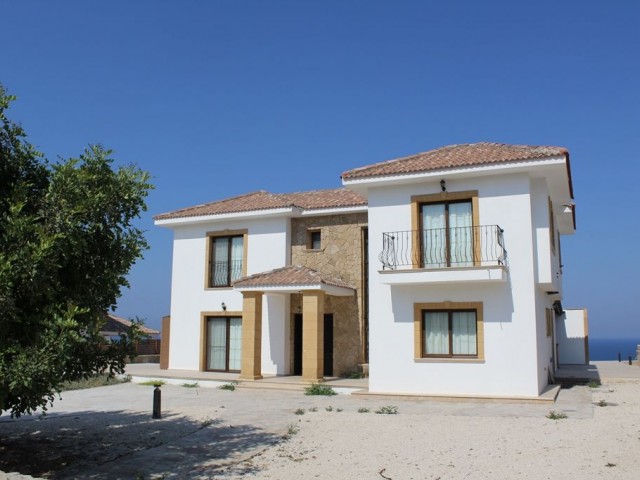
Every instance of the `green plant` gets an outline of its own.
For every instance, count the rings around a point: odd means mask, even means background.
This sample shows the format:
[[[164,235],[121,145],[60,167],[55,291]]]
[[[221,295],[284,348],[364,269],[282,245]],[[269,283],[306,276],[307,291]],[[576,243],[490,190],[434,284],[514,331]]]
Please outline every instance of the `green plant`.
[[[343,411],[343,409],[342,408],[338,408],[337,407],[336,412],[338,412],[338,413]]]
[[[214,420],[208,417],[201,421],[201,425],[204,429],[205,428],[213,424],[214,422]]]
[[[318,410],[318,408],[316,407],[312,407],[307,410],[310,412],[317,412]]]
[[[131,379],[127,380],[118,376],[111,378],[106,374],[94,376],[85,379],[64,383],[60,386],[59,391],[65,391],[86,389],[95,387],[115,385],[121,383],[125,383]]]
[[[601,384],[599,381],[595,380],[590,380],[588,383],[588,387],[591,388],[597,388],[601,386]]]
[[[298,408],[294,413],[297,415],[303,415],[305,414],[305,410],[301,408]]]
[[[312,383],[311,385],[305,388],[305,395],[318,395],[330,396],[338,394],[331,387],[323,384]]]
[[[603,399],[602,399],[596,404],[600,407],[604,407],[608,406],[607,402]]]
[[[157,379],[151,379],[153,380],[149,380],[139,383],[139,385],[146,386],[152,386],[165,385],[166,383],[166,381]]]
[[[195,382],[191,383],[185,383],[181,384],[182,387],[189,388],[198,388],[199,386],[198,382]]]
[[[567,416],[564,412],[560,411],[550,411],[546,416],[546,418],[554,420],[565,419],[567,418]]]
[[[329,412],[333,411],[333,407],[330,405],[324,409],[328,412]]]
[[[358,413],[366,413],[370,412],[370,409],[368,408],[362,407],[358,409]]]
[[[298,433],[300,429],[300,428],[298,425],[294,424],[289,424],[288,427],[287,434],[290,435],[294,435]]]
[[[222,390],[234,391],[236,388],[237,382],[231,382],[219,386],[218,388]]]
[[[375,411],[376,414],[397,414],[398,412],[398,406],[389,405],[388,406],[384,406]]]
[[[352,379],[361,379],[366,378],[365,374],[361,372],[359,372],[355,371],[357,372],[352,372],[349,374],[348,374],[347,378]]]

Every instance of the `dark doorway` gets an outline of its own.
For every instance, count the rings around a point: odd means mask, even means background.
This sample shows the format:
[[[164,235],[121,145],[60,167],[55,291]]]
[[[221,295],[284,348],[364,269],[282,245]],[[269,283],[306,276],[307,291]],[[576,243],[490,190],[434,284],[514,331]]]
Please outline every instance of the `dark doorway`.
[[[323,374],[326,376],[333,376],[333,342],[334,338],[333,331],[333,314],[324,314],[324,359]],[[303,318],[302,314],[294,314],[294,322],[293,375],[302,375],[303,339]]]
[[[294,314],[294,356],[293,375],[302,375],[302,337],[303,339],[302,330],[302,314]]]
[[[333,376],[333,342],[334,338],[333,331],[333,314],[325,314],[324,317],[324,373],[323,371],[324,376]]]

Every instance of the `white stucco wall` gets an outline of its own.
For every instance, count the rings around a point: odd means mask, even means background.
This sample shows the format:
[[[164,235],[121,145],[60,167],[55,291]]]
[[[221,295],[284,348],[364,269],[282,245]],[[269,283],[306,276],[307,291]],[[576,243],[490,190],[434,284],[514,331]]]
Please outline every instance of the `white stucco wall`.
[[[247,248],[247,275],[282,267],[288,264],[290,259],[290,223],[288,218],[277,217],[273,218],[256,218],[235,221],[231,220],[189,225],[180,225],[174,229],[172,285],[171,290],[171,328],[169,362],[169,369],[200,370],[202,354],[201,345],[202,313],[207,312],[222,312],[221,304],[225,302],[228,312],[242,312],[242,294],[230,288],[205,289],[207,241],[207,232],[248,229]],[[269,312],[281,314],[282,301],[275,298],[270,302],[265,296],[263,300],[263,323],[265,327],[270,323]],[[267,349],[263,348],[263,360],[275,358],[270,354],[274,339],[266,335]],[[276,368],[271,364],[263,362],[266,369],[275,372]],[[285,324],[278,330],[284,332]]]
[[[565,314],[556,319],[556,331],[558,347],[558,355],[559,363],[564,364],[583,364],[588,363],[585,340],[588,334],[586,320],[586,309],[565,309]]]
[[[370,327],[370,392],[423,393],[446,395],[537,396],[540,392],[537,341],[538,321],[534,264],[534,234],[532,226],[531,185],[529,176],[521,174],[454,180],[448,179],[446,185],[449,192],[479,190],[479,225],[498,225],[504,229],[505,246],[508,252],[509,273],[506,282],[491,283],[471,282],[463,284],[427,284],[416,286],[383,285],[380,280],[378,255],[382,248],[382,232],[411,230],[410,196],[440,192],[439,178],[430,183],[369,189]],[[483,302],[485,363],[467,363],[423,362],[414,360],[413,304],[425,302]]]

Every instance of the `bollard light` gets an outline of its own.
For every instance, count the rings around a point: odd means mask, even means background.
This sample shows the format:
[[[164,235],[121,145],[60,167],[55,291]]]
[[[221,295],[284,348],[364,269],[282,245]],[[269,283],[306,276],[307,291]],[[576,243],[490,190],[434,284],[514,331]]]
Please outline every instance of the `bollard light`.
[[[152,419],[161,419],[161,390],[160,388],[162,384],[158,383],[159,384],[154,384],[153,399],[153,408]]]

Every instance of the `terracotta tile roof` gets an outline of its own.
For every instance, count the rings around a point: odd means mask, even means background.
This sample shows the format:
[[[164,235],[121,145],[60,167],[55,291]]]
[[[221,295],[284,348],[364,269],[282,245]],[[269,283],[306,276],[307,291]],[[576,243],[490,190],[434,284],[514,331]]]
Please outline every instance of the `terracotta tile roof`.
[[[107,332],[124,333],[132,325],[131,321],[125,319],[112,314],[106,314],[106,321],[101,330],[103,332]],[[143,325],[139,327],[142,333],[150,335],[159,334],[160,332]]]
[[[437,149],[346,171],[342,175],[343,180],[347,180],[381,176],[411,174],[458,167],[505,163],[533,159],[538,159],[564,155],[568,155],[568,149],[561,147],[545,146],[512,145],[496,143],[481,142],[482,143],[454,145],[442,147]]]
[[[305,210],[359,206],[367,206],[367,200],[358,194],[346,188],[336,188],[338,189],[317,190],[285,194],[281,195],[290,199],[293,204]]]
[[[276,287],[299,286],[310,286],[322,284],[352,289],[354,288],[340,279],[328,276],[309,268],[299,265],[293,265],[244,277],[234,282],[233,287]]]
[[[319,190],[286,194],[274,194],[262,190],[234,197],[158,215],[153,218],[159,220],[212,215],[237,213],[272,209],[298,207],[305,210],[346,207],[366,205],[366,200],[359,195],[345,188]]]

